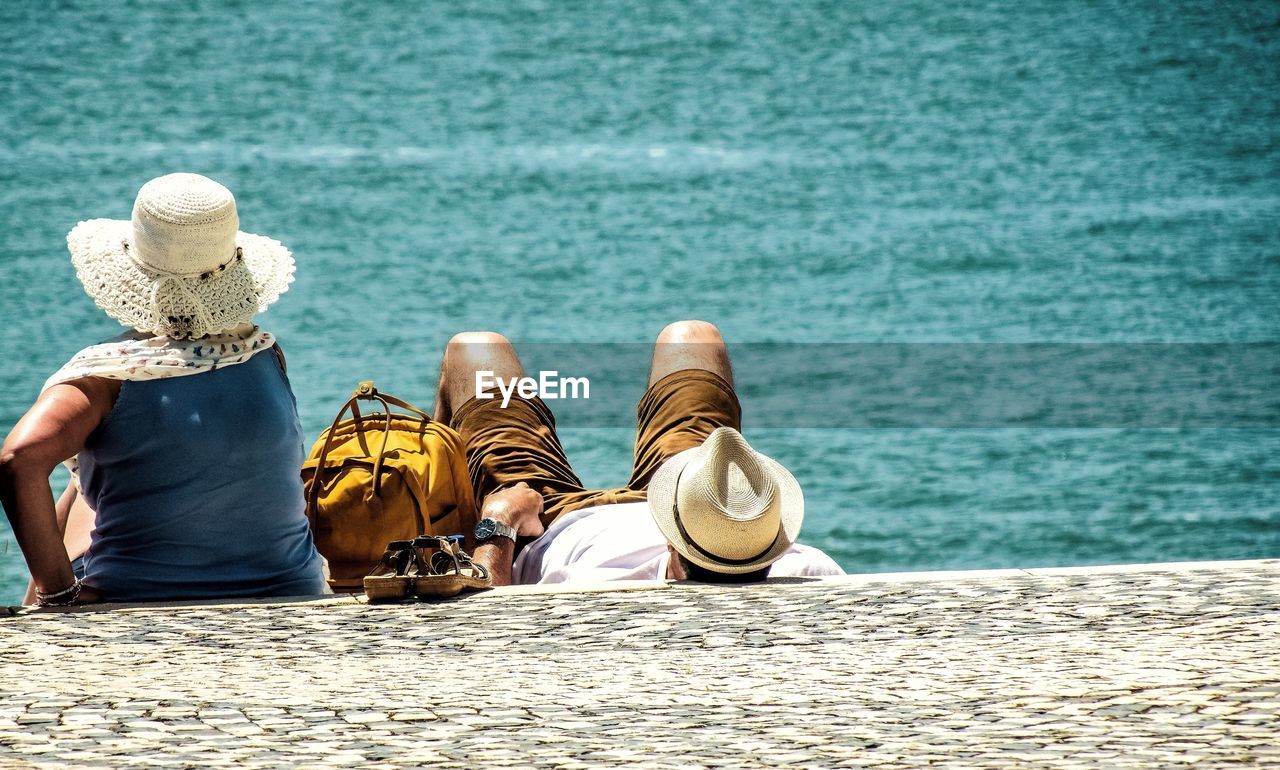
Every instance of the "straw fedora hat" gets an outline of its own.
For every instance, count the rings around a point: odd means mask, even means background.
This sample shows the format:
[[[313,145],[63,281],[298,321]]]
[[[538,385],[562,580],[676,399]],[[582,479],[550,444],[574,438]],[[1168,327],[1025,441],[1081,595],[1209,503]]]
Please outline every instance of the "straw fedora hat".
[[[744,573],[759,570],[779,558],[796,541],[803,519],[803,497],[798,482],[781,464],[753,450],[740,433],[729,427],[717,428],[700,446],[680,453],[666,461],[654,474],[648,489],[648,506],[659,528],[676,550],[694,564],[719,573]]]
[[[152,179],[139,190],[130,220],[95,219],[78,223],[66,238],[79,281],[98,306],[118,322],[143,332],[181,338],[197,338],[238,327],[279,298],[292,281],[295,267],[291,252],[276,240],[240,231],[234,197],[226,187],[206,177],[189,173],[176,173]]]

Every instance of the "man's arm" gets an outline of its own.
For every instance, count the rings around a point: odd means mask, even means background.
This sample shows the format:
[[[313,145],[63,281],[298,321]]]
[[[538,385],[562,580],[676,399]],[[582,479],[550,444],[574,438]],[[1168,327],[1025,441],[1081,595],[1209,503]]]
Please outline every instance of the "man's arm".
[[[520,537],[537,537],[545,532],[540,517],[543,510],[543,497],[523,482],[493,493],[485,499],[480,514],[482,518],[492,518],[501,523],[514,528]],[[500,536],[491,538],[477,545],[472,560],[485,567],[490,573],[494,586],[511,585],[515,545],[509,538]]]

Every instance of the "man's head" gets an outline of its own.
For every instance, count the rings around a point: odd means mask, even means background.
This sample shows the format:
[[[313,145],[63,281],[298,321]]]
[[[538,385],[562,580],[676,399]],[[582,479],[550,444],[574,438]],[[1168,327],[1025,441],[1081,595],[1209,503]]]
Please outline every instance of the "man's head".
[[[720,584],[744,584],[766,581],[769,575],[771,565],[746,573],[721,573],[698,566],[679,553],[672,544],[668,543],[669,562],[666,576],[671,579]]]
[[[740,433],[730,428],[718,428],[700,446],[675,455],[660,467],[649,484],[648,496],[650,511],[682,568],[688,578],[708,582],[747,582],[766,578],[769,566],[796,541],[803,518],[803,495],[793,476],[783,466],[753,450]]]

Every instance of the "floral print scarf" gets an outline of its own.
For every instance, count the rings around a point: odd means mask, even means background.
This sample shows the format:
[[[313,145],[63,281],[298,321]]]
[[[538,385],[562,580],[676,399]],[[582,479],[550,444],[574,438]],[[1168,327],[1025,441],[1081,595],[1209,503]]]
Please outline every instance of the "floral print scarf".
[[[194,375],[245,362],[261,351],[271,349],[276,342],[273,335],[253,325],[245,325],[233,330],[192,340],[174,339],[131,331],[105,342],[90,346],[77,353],[44,384],[42,392],[58,384],[85,377],[97,377],[128,381],[140,381]]]

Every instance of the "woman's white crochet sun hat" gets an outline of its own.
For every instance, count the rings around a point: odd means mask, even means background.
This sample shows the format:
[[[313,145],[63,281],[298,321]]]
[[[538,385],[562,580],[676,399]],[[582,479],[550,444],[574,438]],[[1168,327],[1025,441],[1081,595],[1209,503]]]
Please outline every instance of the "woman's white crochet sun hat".
[[[691,562],[714,572],[739,574],[759,570],[781,557],[797,539],[803,519],[804,507],[800,486],[789,471],[772,459],[753,450],[738,431],[723,426],[714,430],[702,445],[675,455],[657,469],[648,487],[648,505],[658,527],[676,550]]]
[[[243,325],[281,296],[293,279],[295,265],[292,253],[277,240],[240,231],[234,197],[226,187],[206,177],[189,173],[174,173],[151,180],[139,190],[130,221],[99,219],[80,222],[66,237],[77,275],[87,293],[104,312],[124,325],[148,333],[179,338],[199,338]]]

